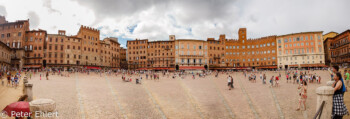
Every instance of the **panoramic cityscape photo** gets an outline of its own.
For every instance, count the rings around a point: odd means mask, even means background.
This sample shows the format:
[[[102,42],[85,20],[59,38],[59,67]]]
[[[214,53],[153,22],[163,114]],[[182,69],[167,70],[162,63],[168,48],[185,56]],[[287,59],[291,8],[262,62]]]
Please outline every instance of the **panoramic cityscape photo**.
[[[348,15],[350,1],[346,0],[204,0],[0,0],[0,119],[350,119],[349,111],[350,103],[350,15]]]

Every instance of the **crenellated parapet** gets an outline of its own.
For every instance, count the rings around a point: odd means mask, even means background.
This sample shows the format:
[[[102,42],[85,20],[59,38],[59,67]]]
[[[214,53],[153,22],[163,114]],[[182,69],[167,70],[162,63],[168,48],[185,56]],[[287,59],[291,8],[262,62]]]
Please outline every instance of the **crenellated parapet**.
[[[257,38],[251,38],[247,39],[247,42],[251,41],[251,42],[263,40],[269,40],[274,39],[278,36],[274,35],[270,35],[272,36],[268,36]]]
[[[79,32],[84,31],[88,31],[98,33],[100,33],[100,30],[90,27],[82,25],[81,26]]]

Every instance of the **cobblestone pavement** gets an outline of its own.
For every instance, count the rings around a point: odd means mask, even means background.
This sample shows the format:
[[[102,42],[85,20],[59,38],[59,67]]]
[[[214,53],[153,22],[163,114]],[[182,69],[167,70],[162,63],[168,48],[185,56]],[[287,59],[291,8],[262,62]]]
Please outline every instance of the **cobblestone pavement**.
[[[77,118],[81,118],[79,112],[79,105],[76,88],[75,78],[73,77],[64,77],[52,76],[48,77],[51,79],[47,80],[43,76],[41,80],[40,79],[40,74],[36,73],[38,74],[33,75],[32,79],[29,79],[28,82],[33,84],[33,95],[34,99],[38,99],[43,98],[53,99],[56,103],[56,108],[59,114],[59,117],[62,118],[70,119]],[[42,73],[42,77],[43,75],[45,73]]]
[[[294,111],[297,107],[298,101],[297,84],[287,83],[283,72],[279,87],[270,88],[267,84],[262,84],[262,81],[258,78],[256,83],[249,82],[241,72],[228,74],[234,77],[234,89],[228,91],[227,82],[227,74],[220,74],[218,78],[211,75],[204,78],[197,77],[194,80],[190,75],[183,79],[174,79],[161,76],[159,81],[150,80],[146,80],[143,74],[142,84],[135,84],[135,75],[132,82],[123,82],[120,76],[89,73],[91,75],[77,73],[73,74],[69,77],[63,77],[55,75],[51,75],[49,80],[39,80],[39,75],[36,74],[29,82],[34,84],[33,89],[35,98],[49,98],[55,100],[57,104],[57,110],[59,113],[59,118],[66,119],[86,118],[90,119],[105,118],[127,118],[134,119],[147,118],[151,119],[166,118],[247,118],[276,119],[282,116],[287,119],[292,118],[312,118],[316,110],[316,98],[315,89],[320,86],[326,85],[326,82],[330,80],[330,76],[328,71],[313,71],[322,77],[322,84],[309,84],[308,87],[307,111]],[[267,79],[278,74],[274,72],[267,72]]]

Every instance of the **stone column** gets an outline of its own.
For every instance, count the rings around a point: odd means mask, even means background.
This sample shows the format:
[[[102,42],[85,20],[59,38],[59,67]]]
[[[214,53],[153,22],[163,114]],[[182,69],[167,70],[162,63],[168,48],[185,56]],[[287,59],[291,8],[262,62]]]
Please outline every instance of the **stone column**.
[[[28,81],[26,75],[23,79],[23,83],[25,84],[29,82]]]
[[[24,94],[28,95],[28,102],[32,101],[33,99],[32,88],[33,84],[30,84],[26,83],[25,86],[25,93]]]
[[[34,100],[29,103],[30,105],[30,110],[32,113],[33,114],[32,117],[36,119],[57,119],[58,117],[59,116],[57,111],[56,110],[56,102],[51,99],[38,99]]]
[[[321,119],[330,119],[332,114],[333,97],[334,92],[334,88],[332,88],[332,87],[328,85],[332,83],[331,82],[332,81],[327,82],[327,86],[323,86],[319,87],[316,89],[317,99],[316,112],[317,112],[321,105],[324,100],[325,102],[325,103],[323,107],[322,116],[321,114]]]
[[[28,83],[27,77],[25,76],[24,75],[23,82],[23,94],[26,94],[25,84]]]

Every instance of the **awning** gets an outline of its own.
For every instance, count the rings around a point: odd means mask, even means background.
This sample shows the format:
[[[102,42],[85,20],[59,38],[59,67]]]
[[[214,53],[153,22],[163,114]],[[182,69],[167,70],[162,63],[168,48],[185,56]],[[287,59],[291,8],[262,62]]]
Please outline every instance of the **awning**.
[[[85,66],[86,69],[102,69],[99,67],[95,67],[89,66]]]
[[[328,67],[326,65],[322,64],[301,64],[301,67]]]
[[[234,69],[236,68],[223,67],[222,68],[218,67],[213,67],[215,68],[208,68],[211,70],[223,70]]]
[[[221,67],[216,67],[214,68],[210,68],[210,70],[226,70],[239,69],[251,69],[253,68],[247,67],[225,67],[219,68]]]
[[[148,70],[148,68],[137,68],[139,69],[135,69],[138,70]]]
[[[40,65],[24,65],[23,69],[24,68],[40,68],[42,66]]]
[[[206,69],[202,66],[180,66],[179,69],[182,70],[204,70]]]
[[[263,66],[261,67],[257,67],[257,69],[277,69],[277,66]]]
[[[152,68],[150,69],[157,70],[175,70],[175,68],[161,67],[154,67],[156,68]]]
[[[235,69],[252,69],[249,67],[238,67]]]

